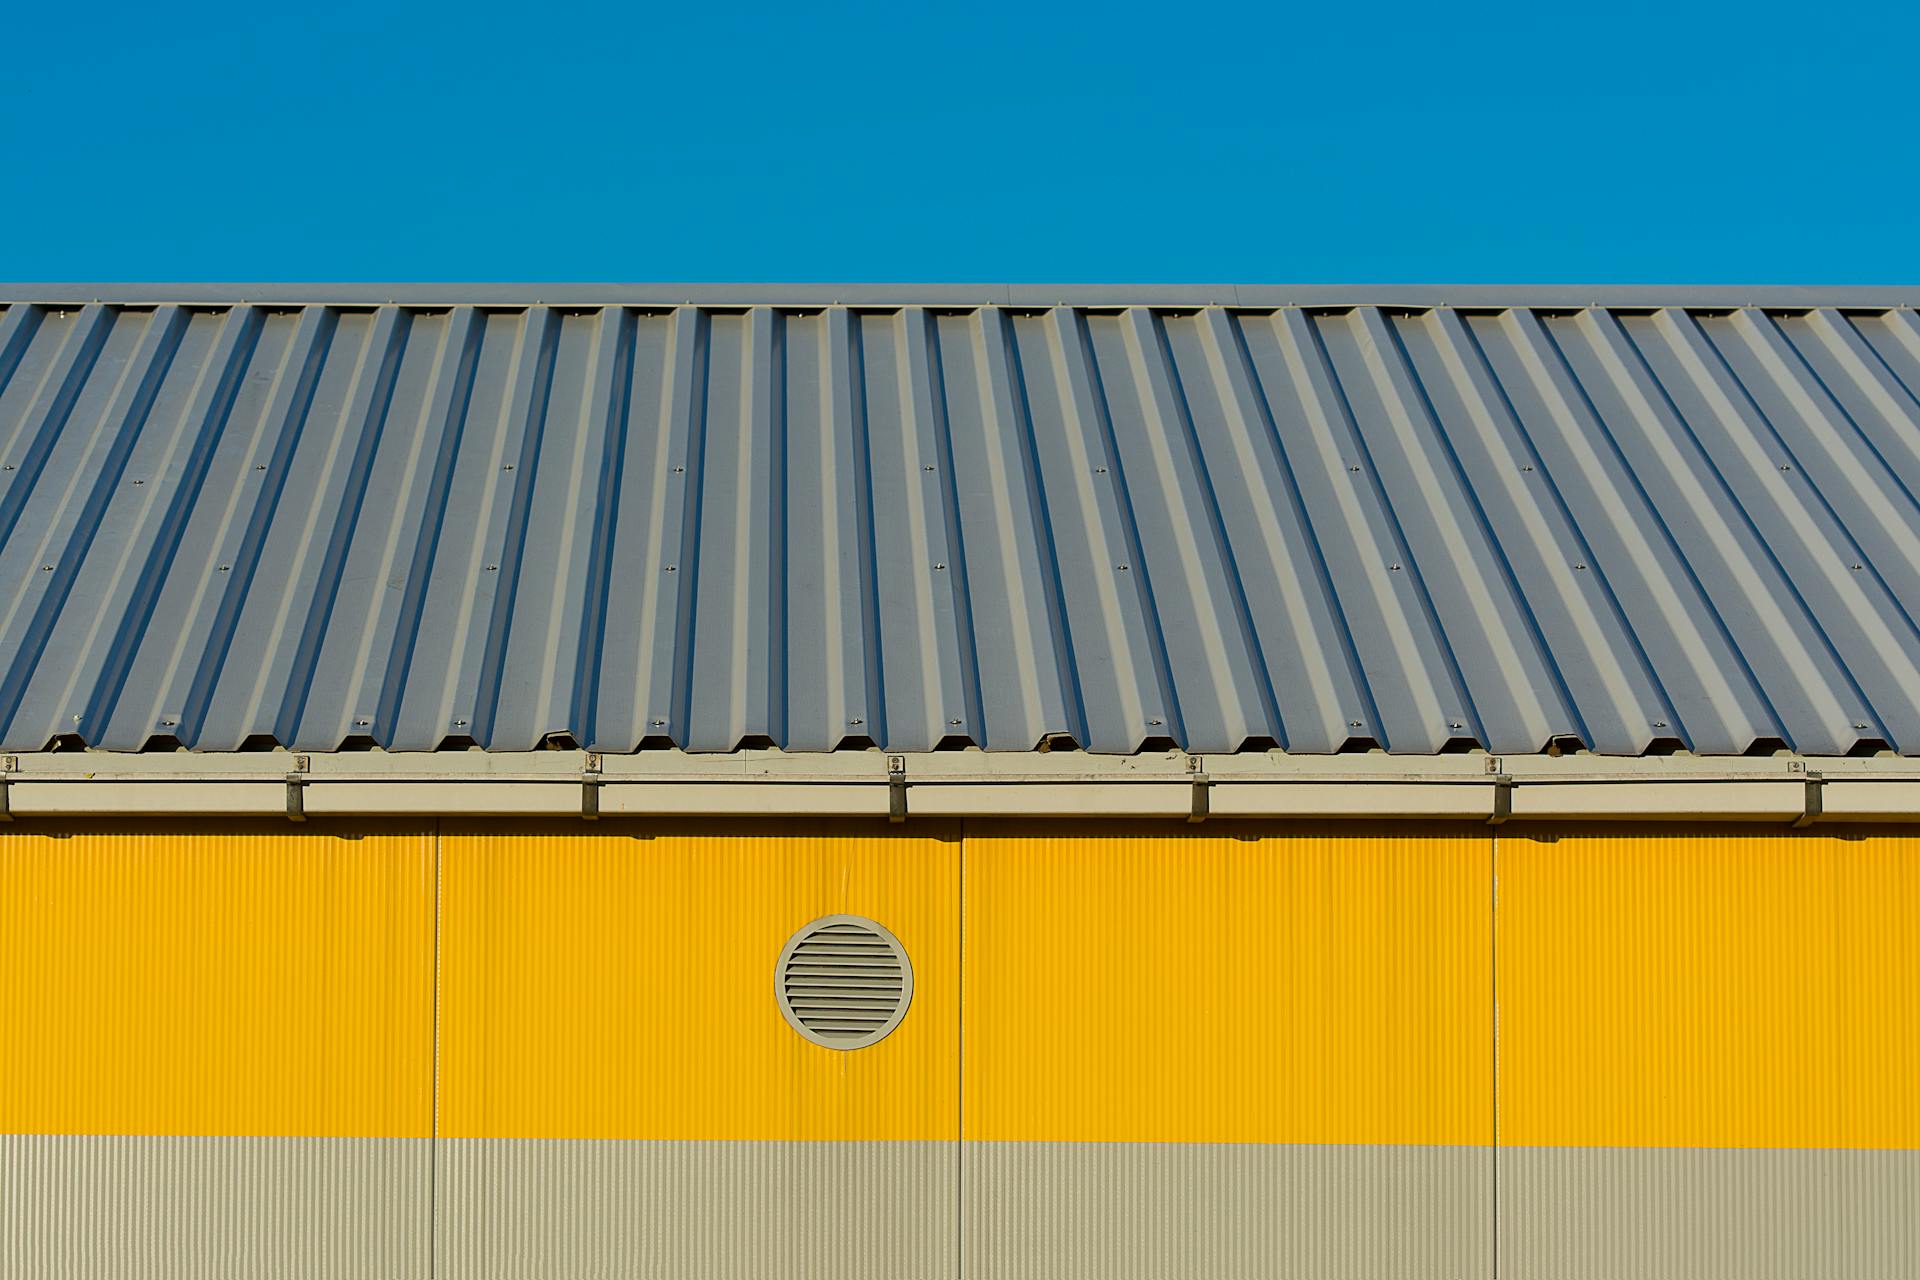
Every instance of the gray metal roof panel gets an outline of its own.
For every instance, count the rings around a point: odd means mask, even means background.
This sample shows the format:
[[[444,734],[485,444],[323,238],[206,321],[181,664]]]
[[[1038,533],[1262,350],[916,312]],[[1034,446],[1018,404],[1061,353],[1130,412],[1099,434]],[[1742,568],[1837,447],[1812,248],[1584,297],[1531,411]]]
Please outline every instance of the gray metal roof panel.
[[[841,286],[158,286],[0,286],[0,744],[28,751],[60,738],[99,747],[532,748],[552,738],[619,753],[643,746],[1028,750],[1064,739],[1100,752],[1485,748],[1514,755],[1577,742],[1599,752],[1920,749],[1920,325],[1891,291],[1306,289],[1279,296],[1243,287]]]

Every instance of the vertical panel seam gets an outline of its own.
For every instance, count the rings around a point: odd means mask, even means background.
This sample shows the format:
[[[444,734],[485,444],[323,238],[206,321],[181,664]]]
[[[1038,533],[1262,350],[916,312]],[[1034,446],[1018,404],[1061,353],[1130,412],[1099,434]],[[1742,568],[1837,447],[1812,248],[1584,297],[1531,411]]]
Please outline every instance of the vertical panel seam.
[[[431,1073],[430,1134],[428,1157],[427,1218],[427,1277],[431,1280],[437,1275],[439,1229],[438,1208],[438,1166],[441,1156],[440,1126],[441,1078],[441,947],[443,884],[444,820],[436,817],[433,826],[433,927],[430,1069]]]
[[[970,836],[968,819],[962,818],[959,824],[957,887],[956,1042],[956,1095],[955,1184],[956,1206],[954,1267],[957,1280],[965,1280],[966,1191],[966,1154],[965,1105],[967,1085],[965,1073],[966,990],[966,923],[968,896],[967,869],[967,846]]]
[[[1500,1163],[1501,1159],[1500,1100],[1499,920],[1498,872],[1499,868],[1498,827],[1489,830],[1489,953],[1491,1062],[1490,1067],[1491,1118],[1492,1126],[1489,1262],[1492,1280],[1498,1280],[1500,1267],[1500,1214],[1501,1204]]]

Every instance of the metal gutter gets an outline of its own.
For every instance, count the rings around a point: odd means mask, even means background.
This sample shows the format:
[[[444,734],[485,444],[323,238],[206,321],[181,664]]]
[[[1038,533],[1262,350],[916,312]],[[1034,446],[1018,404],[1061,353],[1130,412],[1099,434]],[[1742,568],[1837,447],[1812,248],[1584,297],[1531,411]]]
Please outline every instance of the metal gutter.
[[[234,755],[45,753],[0,756],[0,821],[46,817],[216,816],[289,818],[420,816],[595,818],[800,816],[1106,818],[1214,820],[1348,818],[1451,820],[1732,820],[1795,823],[1920,821],[1920,765],[1899,758],[1831,759],[1779,756],[1761,759],[1447,756],[1190,756],[1175,751],[1115,759],[1079,753],[1016,757],[972,751],[890,756],[876,751],[811,756],[762,750],[710,756],[670,751],[617,757],[585,752],[300,754],[277,751]]]

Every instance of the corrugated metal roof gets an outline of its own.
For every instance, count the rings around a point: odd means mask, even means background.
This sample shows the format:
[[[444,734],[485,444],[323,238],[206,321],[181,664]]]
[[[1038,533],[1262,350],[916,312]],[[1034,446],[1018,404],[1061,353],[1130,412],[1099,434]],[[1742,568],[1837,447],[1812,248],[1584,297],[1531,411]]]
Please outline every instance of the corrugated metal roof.
[[[498,291],[387,286],[4,286],[0,346],[0,739],[12,751],[63,741],[99,747],[532,748],[552,738],[602,750],[978,746],[1290,751],[1590,748],[1601,753],[1920,750],[1920,320],[1899,299],[1787,292],[1564,293],[1431,290],[1283,293],[1221,288],[1113,290],[944,286],[916,288],[731,287],[732,292],[525,286]]]

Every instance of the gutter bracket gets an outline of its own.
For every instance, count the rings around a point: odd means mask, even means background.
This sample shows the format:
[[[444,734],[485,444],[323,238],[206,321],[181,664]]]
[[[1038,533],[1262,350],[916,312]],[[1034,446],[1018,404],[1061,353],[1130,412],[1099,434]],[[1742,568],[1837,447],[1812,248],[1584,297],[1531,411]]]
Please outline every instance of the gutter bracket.
[[[310,782],[305,772],[310,768],[310,757],[303,755],[295,755],[292,770],[286,776],[286,817],[291,821],[303,823],[306,819],[303,790]]]
[[[588,752],[585,758],[585,767],[582,777],[582,791],[580,817],[586,820],[597,820],[600,816],[600,789],[605,783],[600,774],[600,755],[596,752]]]
[[[1197,755],[1188,756],[1188,770],[1192,785],[1191,806],[1187,820],[1190,824],[1204,822],[1210,815],[1210,777],[1205,771],[1203,758]]]
[[[1824,799],[1823,795],[1824,779],[1821,774],[1809,770],[1805,779],[1805,791],[1802,814],[1791,823],[1794,828],[1806,828],[1821,818],[1824,810]]]
[[[889,823],[901,823],[905,821],[908,813],[907,805],[906,758],[900,755],[889,755],[888,760],[889,804],[888,817]]]
[[[1512,802],[1513,780],[1509,774],[1498,773],[1491,780],[1494,788],[1493,795],[1492,811],[1487,820],[1488,825],[1497,826],[1505,823],[1512,817]]]

